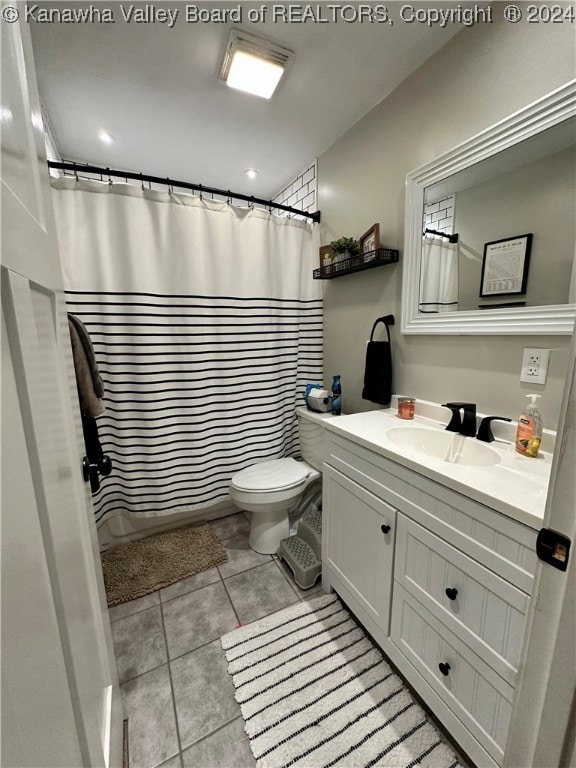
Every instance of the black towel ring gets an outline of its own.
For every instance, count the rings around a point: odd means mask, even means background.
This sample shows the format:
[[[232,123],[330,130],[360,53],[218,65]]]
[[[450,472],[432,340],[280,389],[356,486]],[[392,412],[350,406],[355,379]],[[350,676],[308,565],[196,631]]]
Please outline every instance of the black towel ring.
[[[370,338],[370,341],[373,341],[374,332],[378,323],[382,322],[385,326],[388,338],[388,342],[391,342],[389,327],[395,324],[395,320],[394,315],[386,315],[388,316],[383,316],[376,319],[373,325]]]

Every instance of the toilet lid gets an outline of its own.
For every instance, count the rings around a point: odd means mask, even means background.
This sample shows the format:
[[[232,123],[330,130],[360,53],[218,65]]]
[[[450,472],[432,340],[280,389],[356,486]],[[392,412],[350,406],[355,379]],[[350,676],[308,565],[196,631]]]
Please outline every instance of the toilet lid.
[[[298,484],[304,480],[309,474],[307,466],[291,458],[283,458],[285,459],[273,460],[259,463],[238,472],[233,478],[233,484],[237,489],[247,491],[269,491],[286,489]]]

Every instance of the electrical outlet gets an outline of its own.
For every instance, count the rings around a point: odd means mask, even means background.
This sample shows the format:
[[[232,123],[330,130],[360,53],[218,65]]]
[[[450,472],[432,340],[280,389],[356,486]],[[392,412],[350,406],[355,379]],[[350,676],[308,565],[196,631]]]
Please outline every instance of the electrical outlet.
[[[545,383],[548,369],[550,350],[546,349],[525,348],[523,358],[521,374],[520,380],[523,382],[541,384]]]

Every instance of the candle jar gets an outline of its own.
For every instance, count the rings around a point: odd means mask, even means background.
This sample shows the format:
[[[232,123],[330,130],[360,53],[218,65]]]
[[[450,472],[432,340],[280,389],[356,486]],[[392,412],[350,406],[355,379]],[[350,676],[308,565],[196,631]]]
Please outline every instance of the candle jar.
[[[415,399],[408,397],[398,397],[398,417],[402,419],[410,420],[414,418],[415,410]]]

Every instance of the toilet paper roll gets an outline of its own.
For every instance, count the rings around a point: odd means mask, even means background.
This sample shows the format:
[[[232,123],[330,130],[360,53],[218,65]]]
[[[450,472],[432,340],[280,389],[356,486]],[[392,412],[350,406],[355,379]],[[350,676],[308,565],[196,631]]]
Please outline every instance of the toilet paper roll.
[[[322,400],[330,397],[330,392],[325,389],[313,389],[308,393],[308,397],[317,399]]]

